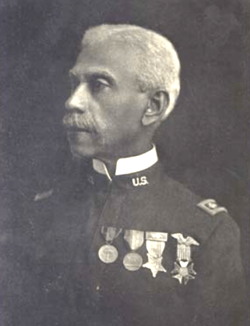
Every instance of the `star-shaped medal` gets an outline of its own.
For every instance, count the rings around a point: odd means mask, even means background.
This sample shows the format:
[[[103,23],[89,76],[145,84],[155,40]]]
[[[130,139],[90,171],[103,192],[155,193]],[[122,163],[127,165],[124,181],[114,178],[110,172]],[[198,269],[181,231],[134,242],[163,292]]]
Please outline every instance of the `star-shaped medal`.
[[[143,265],[143,267],[150,269],[154,278],[155,278],[157,274],[159,271],[166,272],[167,272],[165,268],[162,265],[162,261],[163,257],[155,257],[149,254],[147,254],[148,258],[148,262]]]
[[[194,264],[192,263],[188,266],[183,266],[183,267],[179,265],[179,264],[175,262],[175,266],[173,271],[171,273],[176,275],[173,275],[173,278],[176,278],[179,282],[181,285],[184,280],[184,284],[186,285],[190,279],[195,279],[195,277],[194,277],[197,273],[195,272],[193,268]],[[178,274],[175,274],[176,273]]]

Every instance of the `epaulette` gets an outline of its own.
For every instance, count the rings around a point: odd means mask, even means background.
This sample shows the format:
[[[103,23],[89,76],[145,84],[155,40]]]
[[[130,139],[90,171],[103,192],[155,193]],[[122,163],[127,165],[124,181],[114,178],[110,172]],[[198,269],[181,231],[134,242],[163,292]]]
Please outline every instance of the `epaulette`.
[[[44,192],[38,193],[35,195],[34,200],[34,201],[38,201],[48,198],[53,194],[54,190],[55,189],[51,189],[49,190]]]
[[[207,199],[197,204],[197,206],[206,212],[213,216],[217,214],[218,213],[223,212],[227,212],[227,209],[224,207],[219,206],[215,200],[213,199]]]

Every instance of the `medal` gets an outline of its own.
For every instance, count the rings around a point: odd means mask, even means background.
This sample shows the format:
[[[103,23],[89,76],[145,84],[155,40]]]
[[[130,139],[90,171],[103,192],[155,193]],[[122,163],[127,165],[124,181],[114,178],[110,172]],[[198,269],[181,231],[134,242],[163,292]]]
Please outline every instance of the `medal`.
[[[170,273],[174,274],[172,278],[176,278],[179,282],[180,284],[184,283],[186,285],[190,279],[195,279],[195,275],[198,274],[194,271],[193,267],[194,265],[191,258],[191,245],[196,245],[198,247],[199,243],[191,237],[184,238],[182,234],[178,233],[176,234],[172,234],[173,238],[177,239],[177,259],[176,257],[177,262],[174,263],[174,270]]]
[[[165,243],[167,242],[168,238],[168,233],[152,232],[146,232],[146,247],[148,252],[147,254],[148,258],[148,262],[142,266],[146,268],[150,269],[154,278],[155,278],[157,274],[159,271],[166,272],[167,272],[165,268],[162,265],[162,258],[163,260],[162,254],[165,248]]]
[[[126,254],[123,260],[123,264],[126,269],[130,271],[135,271],[139,269],[142,265],[143,261],[141,256],[139,254],[132,252],[127,254]]]
[[[125,240],[128,244],[130,248],[133,252],[126,254],[123,260],[123,264],[126,269],[130,271],[135,271],[139,269],[142,265],[143,261],[141,256],[133,251],[137,250],[143,245],[144,241],[144,233],[143,231],[131,230],[125,230],[124,238]]]
[[[118,257],[118,252],[116,248],[114,246],[107,244],[108,245],[103,245],[100,249],[99,248],[98,255],[101,261],[107,264],[109,263],[113,263]]]
[[[179,282],[181,285],[183,280],[185,286],[187,284],[190,279],[195,279],[194,275],[198,274],[194,271],[193,266],[194,264],[192,263],[188,266],[182,266],[182,264],[179,265],[179,264],[175,262],[175,266],[173,271],[171,273],[176,274],[172,276],[174,277],[172,278],[176,278]]]
[[[118,258],[118,252],[116,248],[112,245],[111,244],[114,239],[118,237],[122,230],[123,229],[117,229],[113,227],[102,227],[101,232],[104,237],[106,241],[106,244],[101,247],[98,252],[99,259],[103,262],[107,264],[112,263]]]

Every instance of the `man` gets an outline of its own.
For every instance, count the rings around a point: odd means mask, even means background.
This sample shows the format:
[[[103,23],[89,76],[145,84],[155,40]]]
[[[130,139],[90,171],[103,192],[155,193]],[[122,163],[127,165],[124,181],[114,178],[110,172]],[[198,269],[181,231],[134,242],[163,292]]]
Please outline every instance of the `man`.
[[[228,325],[240,325],[244,322],[243,287],[244,287],[239,246],[239,230],[224,208],[211,199],[203,200],[165,175],[158,159],[156,149],[152,142],[155,131],[174,108],[180,89],[180,65],[177,53],[170,41],[154,32],[140,27],[128,25],[103,25],[88,30],[83,38],[81,50],[76,63],[70,72],[73,83],[72,93],[66,103],[66,111],[63,121],[73,156],[80,160],[88,158],[92,160],[93,169],[87,173],[86,169],[52,190],[36,195],[32,209],[28,213],[33,244],[29,249],[29,261],[33,286],[28,297],[32,302],[29,306],[30,325],[159,325]]]

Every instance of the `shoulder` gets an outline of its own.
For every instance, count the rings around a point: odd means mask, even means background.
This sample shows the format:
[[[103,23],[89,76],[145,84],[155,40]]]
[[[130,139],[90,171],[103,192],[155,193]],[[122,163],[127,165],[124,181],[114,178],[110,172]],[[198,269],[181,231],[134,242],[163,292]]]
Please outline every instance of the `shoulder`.
[[[228,234],[230,233],[238,237],[239,233],[239,229],[237,225],[229,214],[228,209],[214,199],[205,199],[194,193],[187,188],[182,184],[166,176],[164,180],[163,190],[165,194],[165,208],[170,210],[173,218],[172,221],[173,228],[180,229],[183,233],[192,234],[199,238],[202,243],[206,242],[214,232],[221,232],[221,238],[227,236],[224,231],[228,229]],[[224,229],[223,232],[220,230]]]

